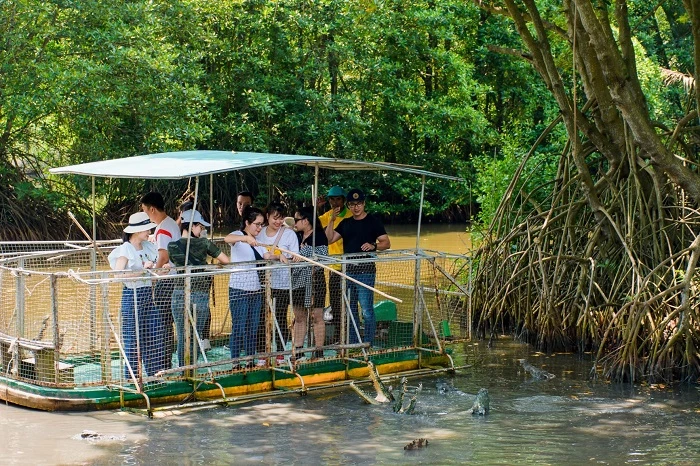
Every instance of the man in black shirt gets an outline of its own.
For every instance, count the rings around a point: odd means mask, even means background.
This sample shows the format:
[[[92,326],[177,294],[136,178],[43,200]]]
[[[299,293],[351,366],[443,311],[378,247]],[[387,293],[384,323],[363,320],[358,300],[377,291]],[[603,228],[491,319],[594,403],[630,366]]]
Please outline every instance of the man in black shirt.
[[[340,222],[334,230],[334,214],[331,214],[330,222],[326,228],[326,235],[330,245],[342,238],[344,254],[380,251],[390,249],[390,240],[380,219],[367,213],[365,209],[365,195],[359,188],[348,191],[347,200],[347,206],[352,214],[352,218],[347,218]],[[363,341],[372,344],[376,328],[376,322],[373,307],[374,293],[366,288],[349,281],[347,285],[350,296],[350,307],[355,322],[359,327],[358,312],[358,300],[362,310],[365,329]],[[346,269],[347,275],[369,286],[374,287],[376,275],[376,264],[369,261],[350,265]],[[351,329],[349,343],[358,343],[357,333],[351,324]],[[371,253],[365,257],[372,257]]]

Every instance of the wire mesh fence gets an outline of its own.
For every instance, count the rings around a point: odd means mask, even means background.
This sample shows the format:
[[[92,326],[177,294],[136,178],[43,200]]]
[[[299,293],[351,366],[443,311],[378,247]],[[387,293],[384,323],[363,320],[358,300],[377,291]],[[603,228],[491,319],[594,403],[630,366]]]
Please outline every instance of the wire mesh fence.
[[[2,376],[48,386],[67,387],[104,385],[157,387],[171,380],[206,378],[243,371],[275,369],[293,372],[304,366],[311,369],[315,363],[357,355],[389,353],[404,348],[424,347],[440,352],[445,341],[469,337],[470,322],[468,292],[469,259],[463,256],[409,250],[389,251],[370,256],[315,257],[316,264],[304,261],[285,264],[261,262],[201,266],[137,274],[111,270],[106,256],[119,242],[101,242],[98,249],[86,242],[58,243],[0,243],[0,372]],[[272,274],[284,267],[289,269],[290,284],[281,288],[273,288]],[[223,251],[228,247],[218,240]]]

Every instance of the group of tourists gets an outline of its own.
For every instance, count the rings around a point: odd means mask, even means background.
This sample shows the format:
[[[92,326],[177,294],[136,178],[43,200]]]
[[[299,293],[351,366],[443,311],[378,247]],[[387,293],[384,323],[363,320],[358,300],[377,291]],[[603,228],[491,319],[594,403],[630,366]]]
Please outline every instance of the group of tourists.
[[[254,196],[245,190],[236,196],[240,226],[223,239],[231,247],[229,256],[206,237],[209,224],[191,202],[183,204],[176,220],[167,215],[163,196],[155,191],[141,197],[141,211],[131,215],[124,230],[123,243],[112,251],[108,258],[112,269],[123,272],[118,275],[125,279],[121,302],[122,342],[128,364],[124,371],[125,378],[154,374],[172,367],[172,354],[176,343],[177,367],[185,366],[185,331],[189,321],[195,322],[197,343],[191,361],[197,361],[198,348],[208,349],[211,319],[209,305],[213,275],[192,275],[189,286],[190,309],[185,309],[186,278],[177,276],[188,265],[191,272],[201,271],[211,258],[221,264],[239,263],[229,279],[229,308],[231,316],[230,355],[232,359],[266,352],[263,312],[264,288],[269,285],[274,304],[274,344],[278,350],[303,349],[308,332],[308,321],[312,323],[315,350],[312,357],[320,357],[327,338],[324,311],[328,296],[332,313],[330,342],[339,343],[342,306],[342,277],[339,264],[330,265],[339,273],[330,273],[328,283],[323,268],[316,265],[307,267],[274,267],[266,273],[257,267],[270,261],[283,263],[309,261],[318,256],[361,253],[360,258],[371,257],[373,252],[390,248],[390,240],[380,219],[365,211],[365,193],[356,188],[346,193],[340,186],[333,186],[326,195],[331,209],[316,218],[312,207],[301,207],[293,213],[293,227],[288,219],[286,206],[278,202],[271,202],[264,211],[254,206]],[[349,342],[357,344],[360,326],[358,303],[362,310],[364,325],[363,341],[372,345],[376,328],[372,291],[354,281],[374,288],[376,268],[372,260],[349,264],[344,271],[352,280],[346,282],[352,319]],[[266,359],[245,358],[244,365],[267,365]],[[291,303],[293,314],[292,329],[287,324],[287,310]]]

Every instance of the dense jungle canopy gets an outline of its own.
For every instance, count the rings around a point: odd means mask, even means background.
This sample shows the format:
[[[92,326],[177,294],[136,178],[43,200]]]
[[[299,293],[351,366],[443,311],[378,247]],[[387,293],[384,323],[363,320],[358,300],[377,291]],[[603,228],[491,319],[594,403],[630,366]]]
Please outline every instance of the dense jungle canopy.
[[[483,237],[472,272],[476,320],[485,335],[508,326],[540,347],[594,352],[599,374],[614,379],[696,380],[700,372],[697,259],[700,255],[698,203],[700,199],[698,94],[695,82],[700,64],[700,0],[472,0],[168,1],[74,1],[0,0],[0,212],[2,239],[38,239],[78,237],[67,219],[67,210],[88,216],[90,179],[48,176],[47,167],[168,150],[207,149],[292,153],[404,163],[464,177],[467,183],[427,182],[425,214],[431,221],[471,220]],[[278,170],[219,175],[213,187],[218,223],[231,219],[237,189],[252,189],[263,202],[274,197],[292,201],[309,198],[310,173]],[[419,179],[385,174],[358,177],[325,172],[323,184],[358,184],[372,194],[373,209],[392,222],[414,219],[419,197]],[[114,236],[118,224],[135,209],[140,193],[153,188],[163,191],[173,208],[189,189],[188,183],[100,180],[96,183],[100,236]]]

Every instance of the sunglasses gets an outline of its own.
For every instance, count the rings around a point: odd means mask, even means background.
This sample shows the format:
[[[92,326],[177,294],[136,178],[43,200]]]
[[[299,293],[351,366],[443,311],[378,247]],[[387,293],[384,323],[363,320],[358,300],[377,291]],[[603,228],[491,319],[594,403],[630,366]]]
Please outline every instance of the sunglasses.
[[[294,222],[295,224],[300,221],[304,220],[306,218],[298,218],[294,217]]]

